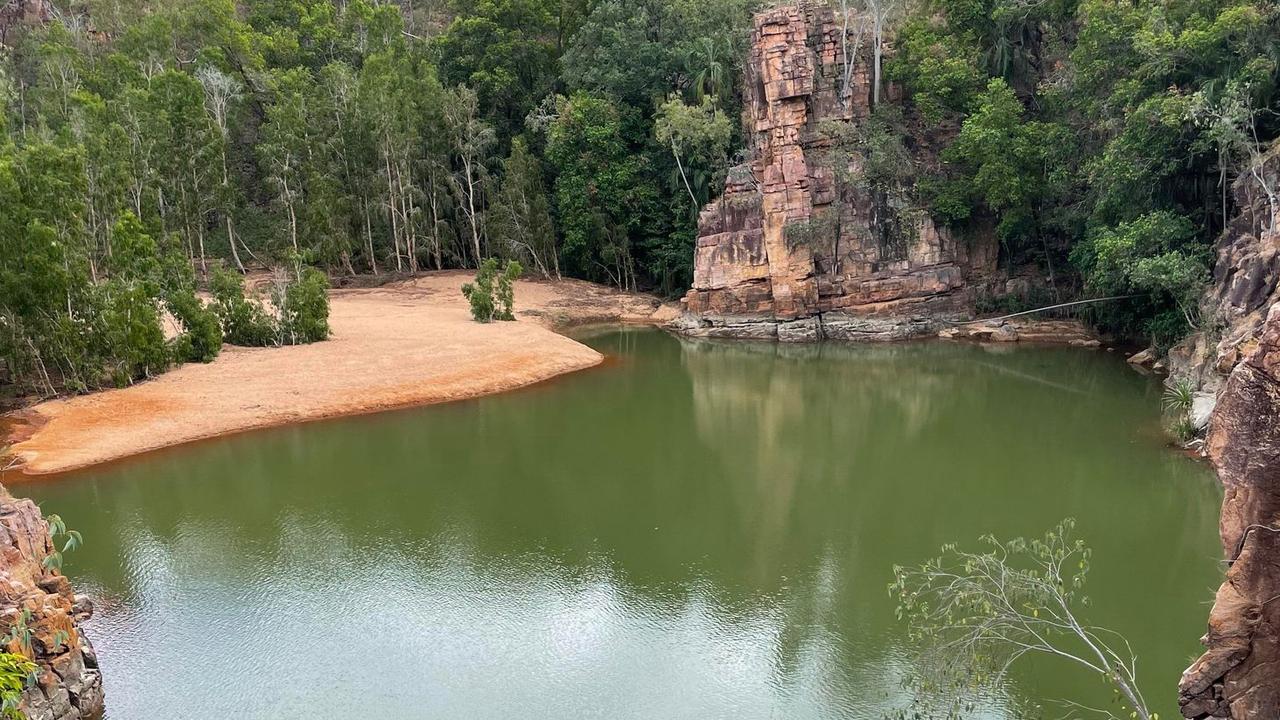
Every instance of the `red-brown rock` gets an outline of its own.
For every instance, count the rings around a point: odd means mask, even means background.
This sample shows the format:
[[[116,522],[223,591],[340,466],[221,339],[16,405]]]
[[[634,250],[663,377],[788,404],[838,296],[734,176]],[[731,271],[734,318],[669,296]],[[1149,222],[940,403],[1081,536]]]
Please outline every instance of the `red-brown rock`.
[[[31,500],[14,498],[0,486],[0,635],[9,635],[15,624],[25,625],[29,632],[27,648],[16,638],[3,650],[28,655],[39,667],[38,683],[24,693],[21,709],[29,720],[77,720],[100,717],[103,709],[102,680],[91,645],[80,632],[78,623],[87,611],[87,603],[73,595],[70,583],[57,571],[45,567],[45,560],[54,550],[49,534],[49,527],[40,510]]]
[[[1189,719],[1214,717],[1250,720],[1280,717],[1280,600],[1280,482],[1280,302],[1272,306],[1256,349],[1233,370],[1212,416],[1206,448],[1224,486],[1225,494],[1220,521],[1220,535],[1229,570],[1217,594],[1203,642],[1208,650],[1184,673],[1178,690],[1182,714]]]
[[[696,335],[767,336],[805,340],[839,336],[854,339],[891,339],[933,332],[936,320],[965,314],[968,308],[964,271],[957,258],[966,252],[920,208],[896,208],[898,217],[910,218],[906,242],[887,246],[878,216],[885,204],[856,183],[837,183],[837,176],[859,173],[857,155],[840,161],[849,168],[831,167],[830,138],[821,131],[820,123],[857,123],[870,113],[869,42],[855,61],[847,96],[842,96],[843,52],[840,40],[841,27],[830,7],[814,3],[769,8],[756,15],[745,81],[747,129],[753,160],[730,171],[723,195],[701,211],[694,263],[694,281],[685,301],[687,315],[676,324],[677,329]],[[995,257],[981,251],[975,255],[984,262]],[[800,332],[788,331],[787,323],[799,323]]]

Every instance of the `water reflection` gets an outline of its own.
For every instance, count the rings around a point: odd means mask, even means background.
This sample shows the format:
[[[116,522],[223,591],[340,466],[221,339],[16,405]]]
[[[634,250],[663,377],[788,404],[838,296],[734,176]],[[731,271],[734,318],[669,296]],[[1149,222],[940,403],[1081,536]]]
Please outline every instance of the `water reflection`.
[[[1216,490],[1204,470],[1162,450],[1156,437],[1158,389],[1101,353],[1021,349],[1005,356],[948,344],[795,347],[682,342],[650,331],[595,336],[590,342],[621,357],[613,366],[512,395],[416,411],[260,433],[156,456],[64,482],[25,488],[84,532],[89,543],[67,562],[76,580],[103,599],[92,629],[103,659],[112,719],[274,718],[314,716],[520,718],[875,718],[902,701],[899,637],[886,587],[893,564],[922,561],[943,542],[990,532],[1030,535],[1071,514],[1097,550],[1093,583],[1099,621],[1123,629],[1137,647],[1151,696],[1166,698],[1203,622],[1200,602],[1215,579]],[[1097,680],[1032,669],[1017,690],[1035,697],[1098,693]],[[1002,699],[988,698],[984,715],[999,718]]]

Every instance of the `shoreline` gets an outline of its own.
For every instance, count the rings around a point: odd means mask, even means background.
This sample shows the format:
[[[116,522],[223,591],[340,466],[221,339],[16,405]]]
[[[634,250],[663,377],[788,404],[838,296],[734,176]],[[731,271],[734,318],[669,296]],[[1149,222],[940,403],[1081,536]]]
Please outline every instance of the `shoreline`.
[[[459,288],[472,277],[467,271],[443,271],[366,289],[341,289],[330,291],[332,338],[318,344],[277,348],[227,347],[213,363],[183,365],[153,379],[125,388],[50,400],[4,415],[0,431],[17,466],[0,473],[3,483],[33,482],[196,442],[289,425],[400,410],[474,398],[530,387],[563,375],[601,365],[607,358],[563,332],[595,324],[661,325],[674,317],[676,310],[652,297],[625,293],[578,280],[517,282],[515,322],[474,323]]]
[[[71,479],[88,471],[108,469],[135,461],[170,452],[181,452],[203,444],[250,434],[284,430],[295,427],[333,422],[354,421],[433,407],[467,402],[492,396],[535,391],[575,374],[601,369],[613,364],[614,356],[603,355],[601,361],[588,367],[567,371],[525,384],[488,393],[437,401],[358,410],[349,413],[293,419],[278,423],[237,429],[218,434],[143,450],[77,467],[47,472],[26,472],[20,467],[8,470],[0,470],[0,488]],[[565,328],[575,330],[580,327],[658,327],[649,323],[621,322],[606,326],[595,323]],[[11,439],[4,436],[6,425],[0,425],[0,446]],[[28,427],[19,419],[18,428]]]

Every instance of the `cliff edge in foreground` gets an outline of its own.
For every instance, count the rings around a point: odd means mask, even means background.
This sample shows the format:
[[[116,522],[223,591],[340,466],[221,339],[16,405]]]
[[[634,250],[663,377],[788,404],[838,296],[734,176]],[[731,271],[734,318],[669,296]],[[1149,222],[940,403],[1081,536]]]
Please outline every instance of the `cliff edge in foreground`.
[[[59,571],[45,567],[45,560],[54,550],[47,523],[37,505],[29,499],[16,499],[0,486],[0,628],[8,642],[7,651],[26,655],[38,665],[38,682],[24,692],[20,709],[29,720],[81,720],[101,717],[103,710],[103,685],[95,654],[87,638],[80,632],[79,623],[88,617],[91,607],[86,599],[74,596],[69,581]]]
[[[1219,529],[1229,569],[1216,595],[1206,635],[1201,639],[1208,649],[1183,675],[1179,689],[1181,711],[1186,718],[1231,718],[1249,720],[1280,717],[1280,483],[1280,302],[1272,307],[1255,351],[1233,369],[1213,415],[1206,446],[1225,489]]]

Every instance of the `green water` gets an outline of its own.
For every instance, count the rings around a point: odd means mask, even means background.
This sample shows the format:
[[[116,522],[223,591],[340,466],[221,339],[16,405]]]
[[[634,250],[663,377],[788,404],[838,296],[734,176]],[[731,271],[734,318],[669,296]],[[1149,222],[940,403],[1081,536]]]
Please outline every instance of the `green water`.
[[[654,331],[608,332],[586,339],[617,362],[517,393],[425,409],[262,432],[165,452],[59,481],[18,487],[83,532],[87,544],[66,561],[75,584],[99,600],[89,631],[100,653],[112,720],[365,718],[552,719],[875,718],[901,702],[902,634],[886,589],[893,565],[924,561],[945,541],[1039,533],[1069,514],[1095,549],[1090,620],[1123,631],[1136,649],[1144,690],[1163,717],[1175,717],[1175,681],[1196,648],[1217,578],[1216,517],[1220,495],[1208,470],[1162,447],[1159,387],[1110,354],[1071,349],[992,348],[947,344],[793,347],[685,343]],[[1098,680],[1044,662],[1021,673],[1011,693],[1105,704],[1110,695]],[[1004,718],[1007,697],[992,696],[976,716]]]

